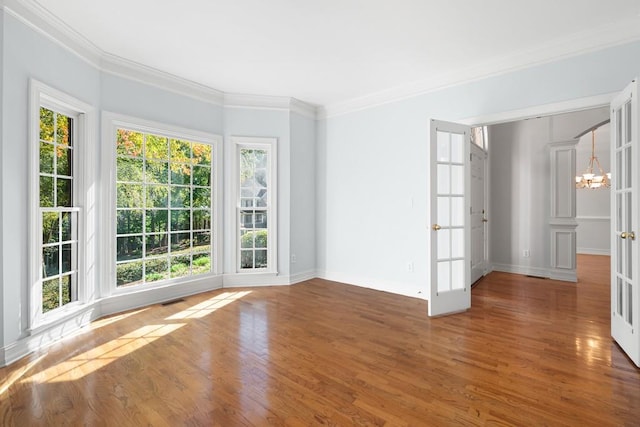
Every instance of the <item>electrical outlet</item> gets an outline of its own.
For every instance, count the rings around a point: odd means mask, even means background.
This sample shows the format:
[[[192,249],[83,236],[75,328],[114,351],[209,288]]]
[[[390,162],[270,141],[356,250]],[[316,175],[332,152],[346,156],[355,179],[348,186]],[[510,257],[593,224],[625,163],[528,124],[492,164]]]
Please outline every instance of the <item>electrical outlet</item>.
[[[296,255],[295,254],[291,254],[291,263],[296,263],[297,259]]]
[[[530,257],[530,251],[528,249],[524,249],[526,250],[523,250],[523,257],[528,257],[526,258]]]
[[[408,272],[413,272],[414,270],[414,266],[413,262],[409,261],[406,266]]]

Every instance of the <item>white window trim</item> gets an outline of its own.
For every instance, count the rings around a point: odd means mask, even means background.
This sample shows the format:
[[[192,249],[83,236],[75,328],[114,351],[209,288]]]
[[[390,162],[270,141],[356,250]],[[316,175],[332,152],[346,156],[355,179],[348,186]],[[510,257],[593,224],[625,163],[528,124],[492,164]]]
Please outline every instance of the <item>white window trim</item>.
[[[196,281],[222,274],[222,264],[223,237],[221,224],[223,199],[222,194],[222,138],[218,135],[208,133],[110,112],[102,112],[102,186],[104,206],[103,216],[106,220],[102,222],[104,250],[102,258],[103,262],[101,293],[102,297],[126,294]],[[211,269],[210,273],[171,279],[143,284],[119,289],[116,284],[116,247],[115,243],[116,229],[116,217],[114,213],[116,202],[116,150],[115,137],[117,128],[125,128],[145,133],[160,135],[167,137],[211,144],[213,148],[213,159],[211,167],[214,168],[211,187],[213,192],[212,227],[213,240],[212,245],[213,252]]]
[[[230,187],[231,200],[229,213],[232,225],[231,254],[231,264],[236,274],[278,274],[277,264],[278,260],[277,251],[278,231],[277,226],[278,222],[277,207],[278,202],[277,191],[278,187],[277,178],[278,174],[277,161],[277,138],[271,137],[253,137],[231,136],[232,154]],[[267,215],[269,219],[267,249],[267,268],[261,269],[240,269],[240,232],[239,219],[240,199],[239,170],[240,152],[242,148],[267,150],[269,155],[267,171],[268,192]]]
[[[29,152],[29,216],[28,220],[29,246],[29,333],[35,333],[51,324],[74,315],[85,308],[87,303],[94,299],[95,269],[88,266],[95,266],[95,238],[88,229],[88,225],[95,225],[95,185],[90,185],[94,182],[92,163],[93,156],[92,148],[95,144],[93,138],[95,126],[95,111],[92,106],[32,78],[29,83],[29,126],[28,130]],[[41,260],[41,222],[38,178],[40,169],[39,158],[40,106],[53,109],[74,119],[73,191],[74,197],[74,206],[78,208],[78,255],[77,300],[47,313],[42,313]]]

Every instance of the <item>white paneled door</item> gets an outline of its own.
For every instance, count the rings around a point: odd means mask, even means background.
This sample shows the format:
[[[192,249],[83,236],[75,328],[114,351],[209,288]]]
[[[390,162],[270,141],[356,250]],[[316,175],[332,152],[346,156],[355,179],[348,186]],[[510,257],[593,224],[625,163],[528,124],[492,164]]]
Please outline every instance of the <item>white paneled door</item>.
[[[429,316],[443,315],[463,311],[469,308],[471,303],[470,292],[470,213],[470,127],[453,123],[431,120],[430,127],[430,174],[431,272],[430,295],[428,302]]]
[[[475,144],[470,144],[470,170],[471,180],[470,203],[471,248],[471,274],[470,283],[474,283],[484,275],[487,269],[487,247],[486,230],[488,221],[485,203],[485,184],[486,162],[487,155],[485,151]]]
[[[638,329],[640,325],[640,298],[638,290],[639,263],[638,238],[640,238],[638,224],[638,194],[640,186],[640,165],[638,137],[640,112],[638,108],[638,80],[636,79],[615,98],[611,104],[612,168],[612,184],[611,195],[612,199],[611,244],[612,251],[611,262],[611,332],[614,339],[633,361],[636,365],[640,366],[640,335]]]

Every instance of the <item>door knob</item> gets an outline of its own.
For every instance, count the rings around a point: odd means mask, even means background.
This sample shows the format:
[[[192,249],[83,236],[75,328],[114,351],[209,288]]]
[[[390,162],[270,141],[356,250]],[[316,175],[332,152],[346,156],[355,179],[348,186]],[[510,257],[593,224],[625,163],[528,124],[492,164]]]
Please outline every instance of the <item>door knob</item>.
[[[487,221],[488,223],[488,219],[484,218],[483,217],[482,222],[486,223]]]
[[[432,227],[433,230],[436,231],[437,231],[441,229],[441,226],[437,224],[434,224]]]
[[[635,233],[633,232],[622,232],[620,235],[621,238],[624,239],[628,238],[632,240],[635,240]]]
[[[622,239],[626,239],[627,235],[627,232],[623,232],[620,234],[620,238]]]

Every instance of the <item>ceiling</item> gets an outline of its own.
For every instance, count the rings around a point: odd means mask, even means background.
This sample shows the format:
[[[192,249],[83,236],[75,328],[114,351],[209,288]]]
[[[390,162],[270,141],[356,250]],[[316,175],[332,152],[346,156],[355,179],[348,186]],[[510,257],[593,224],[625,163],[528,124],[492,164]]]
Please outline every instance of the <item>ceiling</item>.
[[[103,51],[228,93],[288,96],[317,105],[332,106],[381,94],[391,97],[410,94],[640,38],[640,0],[384,0],[164,0],[113,0],[96,2],[83,0],[36,0],[40,5]]]

